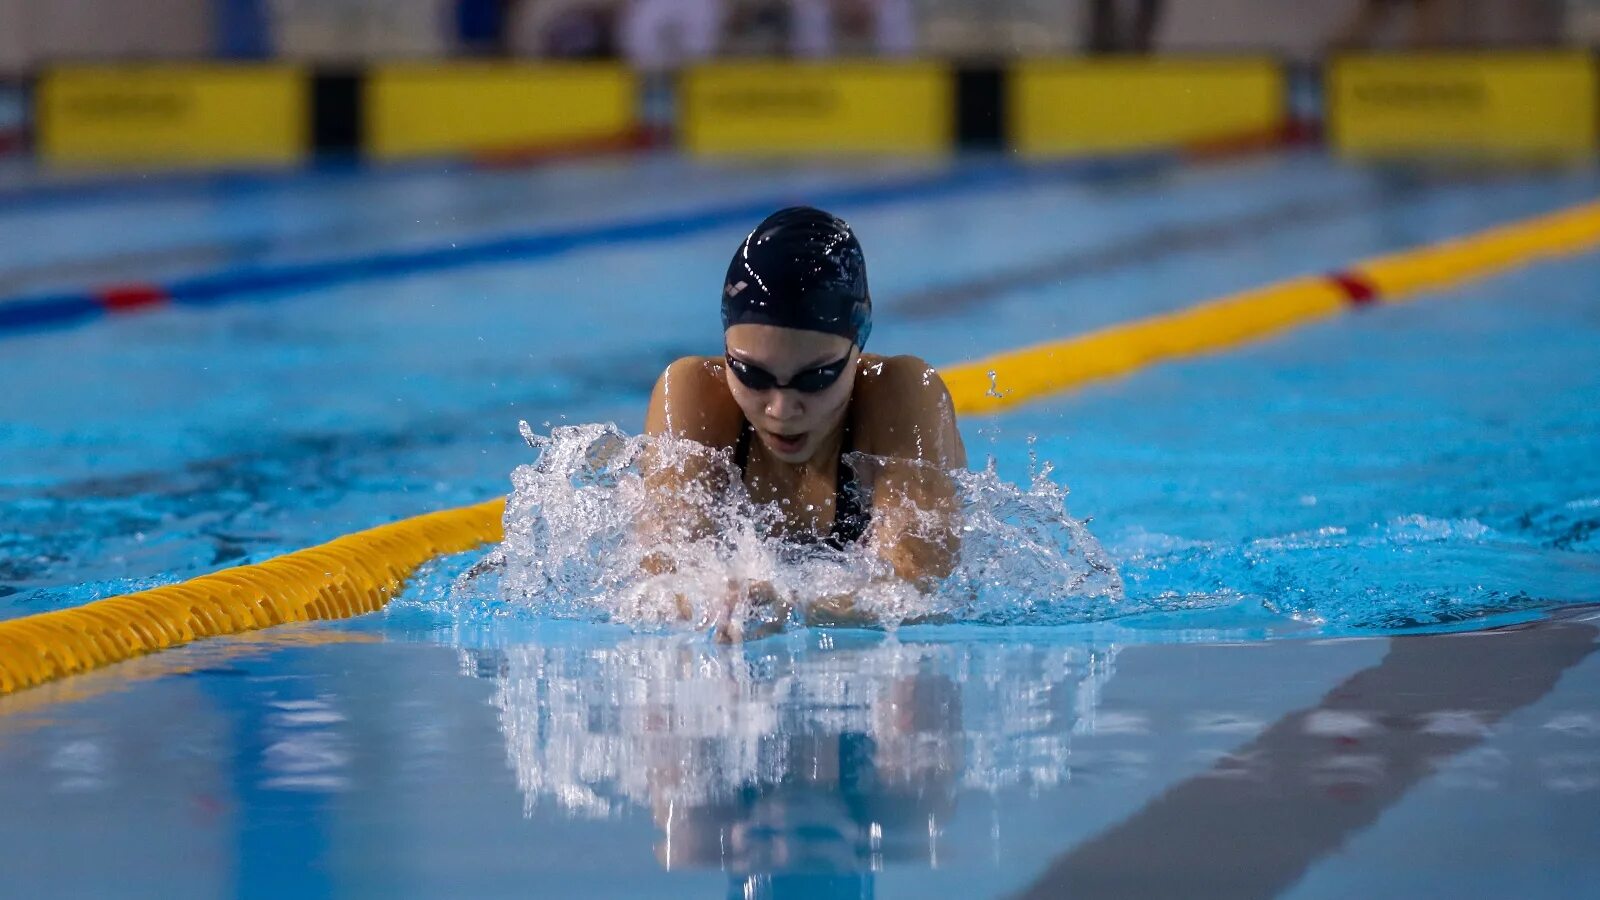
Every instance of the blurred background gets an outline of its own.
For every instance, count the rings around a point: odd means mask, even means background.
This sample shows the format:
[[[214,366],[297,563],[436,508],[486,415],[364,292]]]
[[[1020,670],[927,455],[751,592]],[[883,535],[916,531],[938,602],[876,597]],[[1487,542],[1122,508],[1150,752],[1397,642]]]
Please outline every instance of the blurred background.
[[[291,165],[337,156],[378,160],[459,154],[520,154],[668,144],[702,155],[935,154],[957,147],[1002,147],[1037,156],[1081,154],[1212,141],[1314,136],[1325,123],[1336,148],[1353,154],[1432,151],[1553,156],[1593,153],[1595,126],[1592,50],[1600,39],[1600,0],[1337,0],[1307,5],[1255,0],[151,0],[0,0],[0,152],[56,166]]]

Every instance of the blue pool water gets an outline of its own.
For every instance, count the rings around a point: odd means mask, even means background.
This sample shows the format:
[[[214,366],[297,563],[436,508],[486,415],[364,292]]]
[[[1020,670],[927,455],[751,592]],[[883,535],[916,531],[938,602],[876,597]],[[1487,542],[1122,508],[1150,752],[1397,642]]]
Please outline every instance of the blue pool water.
[[[432,566],[385,614],[211,642],[0,699],[0,893],[177,895],[922,896],[933,886],[953,896],[1184,894],[1322,897],[1361,895],[1579,896],[1600,872],[1600,678],[1589,611],[1600,591],[1600,255],[1543,263],[1397,307],[1368,309],[1223,355],[1180,361],[962,426],[972,455],[1025,483],[1030,450],[1046,460],[1121,571],[1128,599],[1069,627],[908,627],[897,632],[801,631],[735,649],[690,635],[525,615],[489,619],[439,610],[467,556]],[[935,169],[703,167],[663,158],[496,172],[399,171],[30,192],[0,203],[0,297],[474,246],[511,236],[656,221],[647,236],[390,278],[368,278],[0,336],[0,618],[42,611],[268,557],[383,521],[505,493],[510,471],[532,457],[515,429],[609,420],[636,431],[649,384],[668,359],[715,345],[711,290],[739,229],[681,225],[738,204],[838,196],[872,258],[879,352],[913,352],[941,365],[1157,312],[1595,198],[1600,173],[1368,170],[1297,154],[1209,164],[1017,173]]]

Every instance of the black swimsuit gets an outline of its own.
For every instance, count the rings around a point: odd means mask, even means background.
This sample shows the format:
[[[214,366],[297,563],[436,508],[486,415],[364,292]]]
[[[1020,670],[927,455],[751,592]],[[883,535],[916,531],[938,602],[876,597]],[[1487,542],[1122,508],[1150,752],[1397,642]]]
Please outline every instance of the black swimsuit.
[[[843,549],[848,545],[859,541],[864,536],[870,522],[870,510],[861,506],[862,497],[854,469],[844,458],[853,450],[851,427],[847,418],[843,428],[840,455],[837,468],[834,520],[826,537],[819,539],[825,544],[836,549]],[[755,435],[753,427],[746,420],[742,426],[733,457],[742,481],[746,473],[752,439]],[[811,543],[819,540],[813,535],[791,538],[796,543]]]

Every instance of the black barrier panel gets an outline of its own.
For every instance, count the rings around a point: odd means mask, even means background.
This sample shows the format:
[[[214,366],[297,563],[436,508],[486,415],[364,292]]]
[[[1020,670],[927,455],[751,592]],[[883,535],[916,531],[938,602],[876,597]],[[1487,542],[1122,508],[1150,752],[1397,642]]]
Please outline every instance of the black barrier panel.
[[[317,156],[352,158],[360,154],[362,147],[362,75],[354,71],[317,71],[313,78],[311,113],[312,148]]]
[[[23,79],[0,78],[0,157],[22,153],[31,143],[32,123],[31,84]]]
[[[956,74],[956,129],[958,147],[968,150],[999,150],[1009,145],[1005,122],[1005,71],[1000,64],[958,67]]]

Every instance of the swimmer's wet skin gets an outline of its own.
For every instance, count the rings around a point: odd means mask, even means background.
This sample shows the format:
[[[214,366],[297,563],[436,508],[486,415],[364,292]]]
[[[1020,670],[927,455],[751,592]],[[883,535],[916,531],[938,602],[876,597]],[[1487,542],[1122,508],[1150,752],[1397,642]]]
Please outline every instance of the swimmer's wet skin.
[[[873,310],[862,248],[847,222],[810,206],[779,210],[757,225],[737,248],[724,279],[721,303],[725,348],[721,356],[680,358],[665,370],[652,394],[645,431],[731,452],[750,500],[783,510],[779,536],[791,543],[836,548],[863,541],[885,565],[882,576],[926,586],[951,572],[959,547],[953,481],[938,474],[965,467],[966,456],[949,393],[939,375],[919,357],[864,355]],[[641,523],[645,533],[663,540],[673,525],[692,539],[708,534],[715,527],[679,500],[688,489],[720,490],[721,484],[712,465],[646,468],[656,521]],[[730,583],[716,631],[721,640],[737,640],[783,627],[790,615],[790,601],[765,582]],[[799,611],[806,622],[859,621],[850,598],[842,597]],[[888,459],[868,495],[847,457],[855,451]],[[930,529],[922,518],[942,517],[946,526]]]

